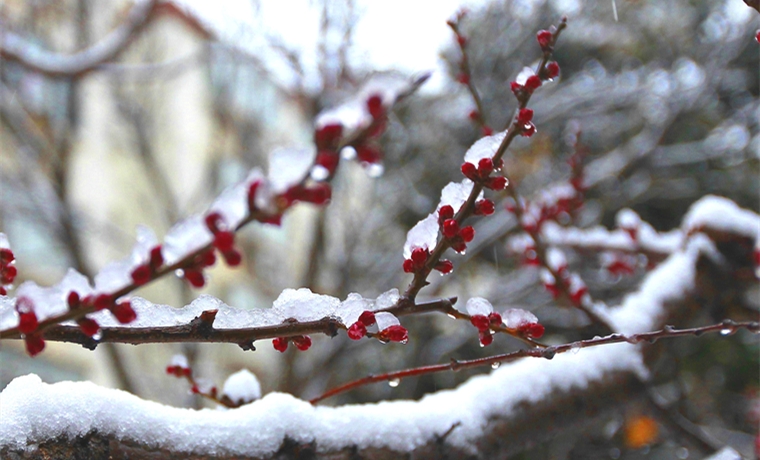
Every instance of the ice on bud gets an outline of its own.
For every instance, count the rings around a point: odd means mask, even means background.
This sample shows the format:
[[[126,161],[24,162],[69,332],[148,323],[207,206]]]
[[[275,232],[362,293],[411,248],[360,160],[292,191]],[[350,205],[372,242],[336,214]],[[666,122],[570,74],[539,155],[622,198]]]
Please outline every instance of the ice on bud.
[[[403,253],[405,259],[410,259],[412,252],[415,248],[427,249],[428,251],[436,246],[439,229],[438,219],[436,213],[432,213],[424,219],[420,221],[407,233],[407,237]]]
[[[367,330],[365,325],[361,321],[357,321],[348,328],[347,333],[348,337],[352,340],[359,340],[366,336]]]
[[[531,312],[521,309],[512,308],[505,310],[502,314],[502,319],[505,326],[510,329],[517,329],[525,325],[538,323],[538,318]]]
[[[506,135],[506,131],[502,131],[495,134],[484,137],[475,142],[467,151],[464,157],[464,161],[473,165],[473,166],[478,164],[480,160],[485,158],[492,159],[501,143],[502,143]]]
[[[391,326],[400,325],[400,322],[396,316],[391,313],[385,312],[375,312],[375,318],[379,332],[380,331],[384,330]]]
[[[537,40],[542,50],[547,50],[551,46],[553,35],[549,30],[542,30],[537,33]]]
[[[397,304],[400,298],[400,294],[398,289],[394,288],[379,295],[375,301],[374,310],[378,310],[388,308]]]
[[[560,69],[559,64],[555,61],[551,61],[553,62],[549,62],[546,66],[546,73],[547,77],[551,80],[555,78],[559,75]]]
[[[473,297],[468,300],[465,307],[467,312],[470,316],[481,315],[486,317],[493,312],[493,307],[491,303],[486,299],[481,297]]]

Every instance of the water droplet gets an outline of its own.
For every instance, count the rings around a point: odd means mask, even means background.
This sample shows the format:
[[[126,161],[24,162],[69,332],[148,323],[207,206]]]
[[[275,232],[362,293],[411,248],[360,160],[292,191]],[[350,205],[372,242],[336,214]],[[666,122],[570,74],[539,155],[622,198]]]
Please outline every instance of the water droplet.
[[[479,345],[482,349],[483,348],[487,345],[485,345],[481,342],[480,341]]]
[[[366,171],[368,176],[372,178],[377,178],[383,175],[384,171],[384,167],[382,164],[374,163],[366,166]]]
[[[494,370],[499,368],[501,364],[501,362],[495,362],[491,364],[491,368],[494,369]]]
[[[576,354],[580,351],[581,347],[580,343],[577,343],[572,345],[570,351],[572,352],[570,353]]]
[[[97,331],[92,337],[93,340],[98,341],[102,338],[102,331],[100,330]]]
[[[328,169],[320,165],[315,165],[311,170],[310,176],[313,180],[318,181],[322,181],[328,178],[330,174]]]
[[[457,317],[452,314],[448,314],[446,315],[452,319],[457,319],[455,318]]]
[[[176,276],[182,278],[184,274],[184,270],[180,269],[178,269],[174,271],[175,275]]]
[[[620,449],[616,448],[612,448],[609,452],[610,458],[615,459],[616,459],[620,458],[621,453]]]
[[[340,152],[341,155],[343,159],[347,160],[351,160],[357,157],[357,153],[354,147],[350,146],[345,146],[347,147],[342,148]]]
[[[732,329],[726,328],[721,330],[720,333],[723,336],[727,336],[731,334],[733,332]]]
[[[678,459],[684,460],[688,458],[689,458],[689,450],[685,447],[681,447],[676,451],[676,455]]]
[[[400,383],[400,379],[396,378],[394,378],[389,380],[388,381],[388,385],[393,388],[394,388],[398,387]]]

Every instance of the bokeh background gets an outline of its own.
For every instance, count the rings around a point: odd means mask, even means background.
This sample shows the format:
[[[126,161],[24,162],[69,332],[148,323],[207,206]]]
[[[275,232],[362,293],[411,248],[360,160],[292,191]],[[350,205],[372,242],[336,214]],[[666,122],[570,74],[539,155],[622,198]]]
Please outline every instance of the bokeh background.
[[[405,232],[434,208],[443,185],[457,180],[464,152],[481,134],[468,118],[473,102],[456,80],[461,55],[444,21],[460,8],[455,2],[303,1],[285,8],[254,0],[206,2],[186,0],[165,3],[120,57],[78,76],[52,76],[28,69],[11,59],[0,60],[0,229],[8,235],[18,259],[19,280],[54,285],[70,266],[91,277],[106,263],[129,254],[138,224],[153,228],[160,238],[178,219],[204,210],[222,189],[244,178],[249,168],[266,165],[268,152],[280,145],[310,145],[314,116],[351,94],[374,71],[435,72],[429,84],[395,110],[382,141],[385,157],[383,177],[369,177],[360,165],[348,162],[341,165],[330,206],[323,210],[301,204],[284,219],[282,227],[251,225],[237,236],[245,255],[241,268],[214,267],[209,285],[201,290],[239,308],[267,308],[285,287],[303,287],[342,298],[352,291],[369,297],[409,283],[401,268]],[[570,25],[555,50],[562,76],[537,92],[531,103],[539,133],[515,143],[506,160],[506,173],[527,197],[569,176],[570,141],[580,128],[590,190],[575,225],[614,225],[615,212],[629,206],[660,231],[676,228],[689,205],[708,193],[723,195],[752,210],[760,211],[760,46],[754,39],[760,16],[740,0],[619,0],[615,1],[515,0],[468,2],[461,29],[466,36],[473,81],[483,98],[486,116],[497,130],[506,125],[516,105],[508,85],[523,67],[537,64],[539,53],[534,34],[566,15]],[[257,374],[265,391],[287,391],[308,399],[337,384],[362,375],[519,348],[519,342],[499,336],[491,348],[482,351],[472,328],[435,315],[403,320],[413,338],[406,347],[319,337],[309,352],[279,354],[262,342],[253,353],[228,345],[99,346],[95,352],[52,342],[39,358],[26,358],[21,343],[0,344],[0,389],[15,377],[34,371],[47,382],[87,379],[172,405],[198,407],[204,404],[163,371],[173,353],[186,353],[198,374],[218,383],[244,366]],[[745,452],[751,452],[760,416],[758,338],[740,334],[731,338],[683,339],[663,357],[656,384],[685,417]],[[582,315],[558,307],[537,281],[537,272],[522,267],[504,244],[517,227],[497,196],[497,214],[475,223],[477,237],[464,257],[454,257],[456,274],[438,279],[422,293],[428,296],[488,297],[497,307],[529,308],[547,327],[547,341],[583,339],[588,324]],[[131,2],[82,0],[0,1],[0,36],[20,36],[32,54],[37,48],[67,54],[96,43],[126,18]],[[625,428],[647,417],[645,409],[632,404],[580,436],[565,437],[524,454],[528,458],[698,458],[656,422],[648,447],[632,446]],[[464,372],[409,379],[396,388],[371,385],[335,399],[334,404],[414,397],[455,385],[473,374]],[[570,254],[571,266],[582,273],[594,297],[613,305],[636,286],[645,271],[621,278],[607,276],[594,256]],[[199,294],[177,279],[165,279],[135,292],[157,303],[182,307]],[[732,311],[704,312],[701,323],[758,317],[760,291],[755,286]]]

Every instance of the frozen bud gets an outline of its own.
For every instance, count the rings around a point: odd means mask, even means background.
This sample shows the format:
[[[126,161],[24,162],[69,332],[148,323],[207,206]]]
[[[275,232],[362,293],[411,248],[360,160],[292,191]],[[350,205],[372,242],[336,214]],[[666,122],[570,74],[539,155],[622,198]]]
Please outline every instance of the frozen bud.
[[[408,340],[408,333],[407,329],[400,325],[392,325],[380,331],[379,335],[382,340],[401,343],[406,343]]]
[[[286,351],[288,347],[288,338],[284,337],[278,337],[274,339],[273,338],[272,342],[274,349],[282,353]]]
[[[382,331],[382,330],[386,329],[391,326],[400,324],[400,322],[396,316],[391,313],[385,312],[376,312],[375,315],[375,319],[377,324],[378,330]]]
[[[93,303],[93,307],[98,311],[111,307],[113,304],[113,300],[111,296],[107,294],[100,294],[95,297]]]
[[[331,150],[320,150],[315,160],[315,164],[321,166],[327,170],[330,175],[336,170],[339,163],[340,157],[337,153]]]
[[[517,116],[517,121],[518,125],[525,125],[532,121],[533,115],[533,110],[526,108],[522,108],[519,112]]]
[[[527,337],[537,339],[543,336],[545,330],[544,326],[538,323],[529,323],[531,324],[526,324],[518,328],[518,332]]]
[[[551,61],[553,62],[549,62],[546,66],[546,74],[549,79],[553,79],[557,77],[559,75],[560,69],[559,64],[555,61]]]
[[[478,179],[478,173],[477,168],[473,163],[466,162],[461,165],[461,170],[464,176],[474,181]]]
[[[7,248],[0,248],[0,264],[6,265],[9,264],[15,260],[15,257],[11,249]]]
[[[135,320],[137,315],[131,305],[130,301],[125,300],[111,307],[111,312],[116,318],[119,322],[123,324],[127,324]]]
[[[489,330],[490,326],[490,321],[488,317],[484,315],[479,314],[471,316],[470,321],[472,325],[476,327],[480,331],[484,331]]]
[[[348,337],[352,340],[359,340],[366,336],[367,330],[365,325],[361,321],[357,321],[348,328],[347,333]]]
[[[383,156],[380,150],[374,146],[366,145],[361,145],[356,148],[357,156],[357,160],[362,163],[373,164],[377,164],[381,162]]]
[[[28,354],[33,357],[42,352],[45,347],[45,342],[40,334],[30,334],[25,336],[25,346]]]
[[[212,233],[216,233],[221,230],[222,227],[225,227],[223,219],[220,213],[214,212],[205,217],[205,223],[208,228]]]
[[[458,224],[455,219],[448,219],[443,222],[442,228],[442,232],[445,237],[450,239],[456,236],[459,232],[460,228]]]
[[[458,253],[463,254],[466,250],[466,243],[462,240],[460,238],[456,238],[450,242],[451,248]]]
[[[525,325],[530,324],[538,323],[537,317],[532,313],[526,310],[513,308],[505,310],[502,314],[503,323],[507,328],[515,330]]]
[[[548,30],[542,30],[537,33],[537,40],[541,48],[545,51],[550,49],[552,43],[553,37],[553,33]]]
[[[481,346],[486,346],[490,345],[493,341],[493,336],[490,331],[491,330],[483,330],[479,331],[479,339]]]
[[[250,184],[248,191],[248,197],[249,212],[253,213],[257,209],[256,202],[256,195],[258,190],[261,185],[261,181],[255,181]]]
[[[95,320],[88,318],[85,317],[77,319],[77,323],[81,331],[87,336],[92,337],[96,335],[99,330],[99,325]]]
[[[522,94],[524,87],[520,84],[513,80],[510,84],[511,91],[513,92],[516,97],[518,97]]]
[[[384,114],[385,111],[382,102],[382,98],[378,95],[373,95],[367,99],[367,109],[371,116],[375,119],[381,118]]]
[[[434,269],[445,275],[451,273],[453,269],[453,264],[450,260],[444,259],[436,263]]]
[[[421,248],[415,248],[411,253],[410,259],[407,259],[404,263],[404,268],[405,272],[410,273],[418,271],[424,268],[426,262],[429,254],[427,249]]]
[[[342,125],[338,124],[328,124],[315,132],[315,143],[318,149],[321,150],[327,148],[334,147],[340,139],[343,129]]]
[[[214,265],[216,261],[216,256],[213,249],[209,249],[198,256],[197,261],[196,259],[196,264],[201,267],[208,267]]]
[[[17,275],[17,270],[15,266],[12,265],[8,265],[0,268],[0,284],[11,284],[14,280]]]
[[[520,133],[522,137],[532,137],[536,132],[536,128],[534,124],[532,123],[528,123],[522,127],[522,129]]]
[[[147,265],[143,264],[135,268],[131,273],[131,278],[133,282],[136,286],[141,286],[149,282],[151,278],[151,268]]]
[[[494,166],[493,162],[491,158],[481,158],[478,163],[478,173],[482,179],[483,178],[487,177],[494,171]]]
[[[213,246],[222,252],[228,251],[232,249],[234,245],[234,233],[230,231],[218,231],[214,237]]]
[[[376,322],[375,314],[371,311],[364,311],[359,317],[358,321],[368,327],[374,325]]]
[[[205,278],[201,270],[194,269],[185,269],[183,275],[186,280],[195,288],[202,288],[205,284]]]
[[[497,176],[488,179],[485,183],[484,186],[489,189],[493,190],[498,191],[506,189],[508,182],[505,176]]]
[[[493,307],[491,303],[486,299],[481,297],[473,297],[468,300],[465,307],[467,312],[470,316],[482,315],[482,316],[486,317],[493,312]]]
[[[75,291],[71,291],[67,296],[67,303],[70,309],[76,309],[80,307],[81,307],[82,303],[79,294]]]
[[[487,216],[493,214],[495,210],[494,202],[488,199],[484,199],[476,202],[474,212],[475,215]]]
[[[444,205],[438,210],[439,222],[441,224],[445,221],[449,219],[453,218],[455,213],[453,207],[450,205]]]
[[[242,256],[240,252],[234,249],[232,249],[221,253],[224,259],[228,266],[233,267],[240,265],[242,261]]]
[[[489,322],[492,327],[496,327],[501,325],[503,321],[501,316],[498,312],[493,312],[488,315]]]
[[[305,351],[309,349],[312,345],[312,341],[310,337],[306,335],[302,336],[297,336],[292,338],[292,341],[298,350]]]
[[[151,249],[149,259],[149,265],[154,271],[163,265],[164,261],[162,254],[162,249],[160,245]]]
[[[541,79],[536,75],[530,75],[525,82],[524,86],[525,90],[531,93],[542,85]]]
[[[19,321],[18,330],[23,334],[30,334],[36,330],[38,326],[38,320],[34,309],[34,305],[30,298],[22,297],[17,299],[15,308],[19,317]]]
[[[471,242],[474,237],[475,233],[473,226],[466,226],[460,230],[459,235],[465,243]]]

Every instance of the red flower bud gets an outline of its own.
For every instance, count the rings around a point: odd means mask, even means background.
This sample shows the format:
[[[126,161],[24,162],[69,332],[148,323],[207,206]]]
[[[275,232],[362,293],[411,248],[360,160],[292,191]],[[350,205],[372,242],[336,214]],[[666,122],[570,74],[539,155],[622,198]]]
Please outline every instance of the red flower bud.
[[[423,266],[427,260],[429,254],[428,253],[427,249],[421,248],[415,248],[411,254],[411,259],[417,267]]]
[[[531,75],[526,81],[524,87],[527,91],[531,93],[542,85],[541,79],[536,75]]]
[[[205,222],[209,230],[213,233],[217,233],[220,229],[220,224],[223,224],[223,220],[221,214],[217,212],[214,212],[206,216]]]
[[[149,282],[151,277],[151,268],[147,265],[143,264],[135,268],[131,273],[131,277],[133,282],[136,286],[140,286],[145,284]]]
[[[5,265],[11,263],[14,259],[15,261],[15,257],[11,249],[7,248],[3,248],[1,249],[0,250],[0,264]]]
[[[502,318],[500,314],[496,312],[491,312],[488,316],[489,321],[491,326],[494,327],[500,326],[502,323]]]
[[[383,116],[385,111],[382,102],[382,98],[378,95],[372,95],[367,101],[367,108],[371,116],[375,119],[377,119]]]
[[[448,274],[452,272],[453,268],[453,263],[449,260],[443,259],[436,263],[434,269],[438,271],[443,274]]]
[[[111,307],[110,311],[116,318],[119,322],[123,324],[127,324],[135,320],[137,316],[129,301],[122,301],[117,304]]]
[[[305,351],[309,349],[312,344],[312,339],[308,336],[297,336],[292,338],[292,340],[297,349],[301,351]]]
[[[36,314],[32,311],[27,311],[25,312],[19,312],[19,321],[18,330],[23,334],[30,334],[34,332],[37,328],[39,324]]]
[[[532,323],[528,324],[524,324],[518,328],[518,332],[527,337],[537,339],[543,336],[545,330],[544,326],[538,323]]]
[[[531,121],[533,117],[533,109],[524,108],[519,111],[517,118],[517,121],[518,125],[525,125]]]
[[[553,79],[557,77],[559,75],[560,69],[559,64],[555,61],[551,61],[553,62],[549,62],[546,66],[546,72],[547,76],[549,79]]]
[[[162,254],[161,246],[160,245],[151,249],[150,253],[149,262],[150,267],[155,270],[163,265],[164,261]]]
[[[491,330],[482,330],[484,331],[479,331],[479,339],[480,343],[482,346],[486,346],[490,345],[493,341],[493,336],[490,331]]]
[[[340,157],[336,152],[329,150],[321,150],[316,157],[315,164],[319,165],[323,167],[328,170],[330,174],[334,173],[339,163]]]
[[[533,123],[529,123],[525,125],[524,125],[520,133],[522,137],[531,137],[535,134],[536,130],[535,126]]]
[[[376,322],[375,315],[373,312],[369,311],[364,311],[360,316],[358,320],[360,322],[366,326],[368,327],[374,325]]]
[[[363,163],[376,164],[381,162],[382,158],[382,154],[379,149],[368,145],[361,145],[356,148],[357,154],[357,160]]]
[[[343,128],[341,124],[328,124],[315,132],[315,143],[318,149],[321,150],[335,146],[341,137]]]
[[[443,205],[438,211],[439,220],[439,224],[442,224],[445,220],[453,218],[453,217],[455,213],[453,207],[450,205]]]
[[[77,322],[81,331],[87,336],[92,337],[96,335],[99,330],[99,326],[97,322],[89,318],[84,317],[78,319]]]
[[[347,333],[348,337],[352,340],[359,340],[366,336],[366,331],[367,333],[366,327],[362,322],[358,321],[349,327]]]
[[[415,267],[414,262],[410,259],[405,259],[403,263],[403,271],[406,273],[414,273],[415,271]]]
[[[471,226],[467,226],[463,228],[462,228],[460,232],[459,231],[459,236],[463,239],[465,243],[470,242],[474,238],[475,232],[473,227]]]
[[[392,342],[406,342],[408,339],[408,333],[407,329],[400,325],[392,325],[387,328],[381,332],[381,336]]]
[[[489,158],[482,158],[478,163],[478,174],[484,178],[488,176],[493,172],[494,168],[493,161]]]
[[[215,234],[213,246],[223,252],[229,251],[233,249],[234,241],[235,236],[233,232],[229,231],[220,231]]]
[[[184,277],[192,286],[196,288],[202,288],[205,284],[205,279],[202,271],[194,269],[184,269]]]
[[[477,179],[477,169],[475,165],[471,163],[467,162],[466,162],[461,165],[461,170],[464,176],[474,181],[475,180]]]
[[[521,85],[515,81],[514,81],[510,83],[510,85],[511,91],[517,96],[519,97],[524,88],[523,85]]]
[[[448,219],[444,221],[442,228],[442,232],[445,237],[450,239],[456,236],[459,232],[460,228],[458,223],[453,219]]]
[[[274,348],[281,353],[286,351],[288,346],[288,338],[284,337],[278,337],[274,339],[273,339],[272,343]]]
[[[488,199],[484,199],[476,202],[474,211],[475,215],[480,215],[485,216],[493,214],[495,210],[494,202]]]
[[[197,261],[197,265],[203,268],[211,266],[215,264],[216,260],[216,256],[213,249],[209,249],[200,255]]]
[[[31,334],[25,336],[25,344],[27,352],[31,356],[35,356],[41,352],[42,352],[45,347],[45,342],[41,335],[37,334]]]
[[[98,311],[111,307],[113,304],[113,300],[110,295],[106,294],[100,294],[95,297],[93,304],[94,308]]]
[[[81,302],[79,294],[75,291],[72,291],[68,294],[67,299],[67,303],[70,309],[75,309],[80,307],[81,306]]]
[[[484,315],[474,315],[470,317],[470,322],[480,331],[485,331],[489,330],[490,326],[490,321],[488,317]]]
[[[10,265],[3,267],[0,271],[0,284],[11,284],[14,280],[17,275],[17,270],[15,266]]]
[[[553,35],[550,31],[546,30],[542,30],[537,33],[537,40],[542,50],[546,50],[551,46],[552,38],[553,40]]]
[[[496,177],[489,178],[489,180],[483,185],[487,188],[494,190],[504,190],[507,185],[507,179],[502,176],[496,176]]]
[[[242,261],[242,256],[240,252],[232,248],[231,250],[223,252],[222,254],[228,266],[233,267],[240,265]]]

